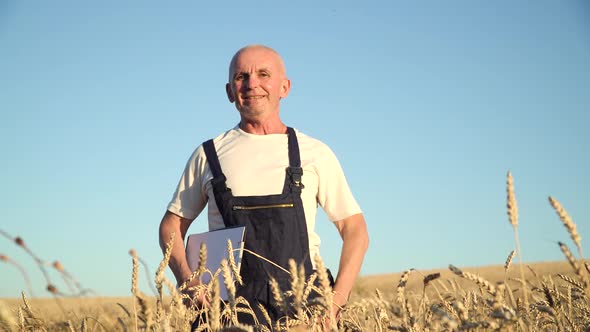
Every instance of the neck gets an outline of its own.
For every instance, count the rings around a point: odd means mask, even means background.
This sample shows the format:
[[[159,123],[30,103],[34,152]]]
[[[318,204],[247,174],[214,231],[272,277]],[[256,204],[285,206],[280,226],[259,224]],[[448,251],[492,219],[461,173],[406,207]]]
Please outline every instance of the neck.
[[[260,135],[277,134],[283,134],[287,133],[287,128],[285,124],[279,119],[272,121],[253,121],[242,118],[239,127],[244,131],[250,134]]]

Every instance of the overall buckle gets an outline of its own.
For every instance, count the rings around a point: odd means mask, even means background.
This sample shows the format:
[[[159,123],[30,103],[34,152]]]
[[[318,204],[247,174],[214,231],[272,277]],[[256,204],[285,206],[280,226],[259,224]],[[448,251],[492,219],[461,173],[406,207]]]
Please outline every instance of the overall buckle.
[[[226,191],[230,191],[232,190],[228,188],[226,184],[226,178],[224,174],[221,174],[220,176],[212,178],[211,181],[212,186],[214,190],[221,193]]]
[[[301,181],[302,180],[303,170],[301,167],[293,167],[289,166],[291,167],[287,167],[287,173],[289,176],[291,180],[291,185],[301,189],[305,187],[304,186]]]

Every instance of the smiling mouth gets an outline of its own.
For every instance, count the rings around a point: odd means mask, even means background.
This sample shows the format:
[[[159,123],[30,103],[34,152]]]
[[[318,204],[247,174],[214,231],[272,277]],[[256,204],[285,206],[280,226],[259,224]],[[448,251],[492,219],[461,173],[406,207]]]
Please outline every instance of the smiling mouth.
[[[243,98],[246,100],[255,100],[264,98],[266,96],[247,96]]]

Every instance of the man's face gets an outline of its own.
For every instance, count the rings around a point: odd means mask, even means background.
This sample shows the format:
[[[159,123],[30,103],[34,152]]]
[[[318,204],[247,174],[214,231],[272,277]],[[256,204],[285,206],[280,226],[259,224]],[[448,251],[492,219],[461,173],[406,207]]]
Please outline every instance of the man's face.
[[[254,120],[258,120],[263,119],[274,113],[278,113],[280,105],[280,99],[287,97],[290,87],[290,81],[286,78],[284,68],[281,60],[278,54],[263,48],[250,48],[241,51],[235,58],[230,69],[229,78],[229,82],[226,86],[226,91],[230,102],[235,102],[236,107],[243,117]]]

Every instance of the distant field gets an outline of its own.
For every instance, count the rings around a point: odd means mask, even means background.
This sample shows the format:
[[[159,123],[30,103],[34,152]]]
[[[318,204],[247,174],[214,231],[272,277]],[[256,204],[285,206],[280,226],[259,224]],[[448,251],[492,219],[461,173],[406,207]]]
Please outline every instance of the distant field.
[[[356,283],[353,296],[354,299],[361,298],[374,293],[375,289],[379,289],[383,294],[393,293],[398,285],[402,272],[396,273],[364,276],[359,278]],[[537,262],[524,265],[525,279],[530,280],[541,279],[542,275],[546,277],[551,276],[557,279],[557,274],[562,274],[570,276],[575,276],[573,269],[567,261],[559,262]],[[416,292],[421,291],[423,284],[422,280],[424,276],[435,273],[441,273],[440,281],[455,280],[462,289],[476,289],[479,287],[473,282],[459,277],[455,275],[448,269],[434,269],[432,270],[419,270],[411,273],[406,287],[408,291]],[[516,263],[509,268],[507,276],[503,265],[499,265],[461,268],[463,271],[475,273],[487,280],[494,283],[507,279],[520,278],[520,272]],[[518,282],[512,281],[513,285]]]

